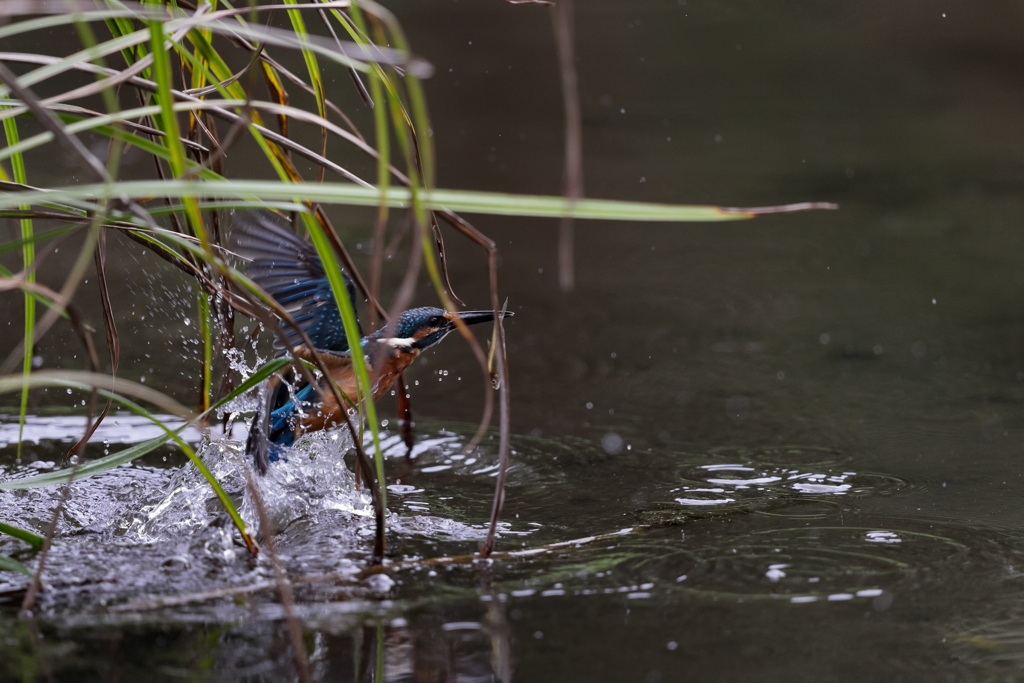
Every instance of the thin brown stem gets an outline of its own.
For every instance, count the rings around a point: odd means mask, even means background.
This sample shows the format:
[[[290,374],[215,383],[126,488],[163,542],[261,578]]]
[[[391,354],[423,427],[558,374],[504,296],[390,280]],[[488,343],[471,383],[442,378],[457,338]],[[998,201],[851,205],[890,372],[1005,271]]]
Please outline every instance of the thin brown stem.
[[[110,360],[112,377],[116,377],[119,361],[119,337],[113,315],[109,295],[106,273],[106,238],[105,233],[101,232],[94,250],[94,261],[104,321],[104,327]],[[85,446],[107,415],[112,404],[112,399],[108,398],[105,406],[96,420],[92,419],[97,392],[94,387],[90,394],[86,431],[82,438],[68,453],[68,460],[73,456],[82,457]],[[99,372],[98,364],[92,370]]]
[[[308,656],[302,637],[302,627],[295,614],[292,586],[280,561],[276,548],[276,535],[260,492],[252,479],[252,475],[248,467],[243,466],[242,470],[256,509],[259,520],[263,546],[266,550],[273,570],[276,585],[285,615],[291,641],[293,658],[300,681],[308,683],[310,679]]]
[[[38,557],[36,569],[31,583],[22,602],[19,614],[24,619],[31,618],[36,596],[42,588],[41,576],[42,576],[58,523],[70,493],[71,486],[78,468],[78,459],[73,464],[71,473],[67,482],[62,489],[60,497],[55,507],[45,535],[43,544]]]
[[[480,559],[487,559],[493,552],[498,521],[504,504],[510,446],[510,420],[509,377],[504,331],[499,309],[497,274],[496,251],[490,251],[488,260],[492,306],[495,313],[497,356],[499,375],[499,469],[495,487],[495,493],[487,536],[480,548]]]
[[[575,60],[573,20],[573,0],[559,0],[551,13],[557,49],[565,115],[565,147],[564,194],[568,200],[580,199],[584,196],[582,154],[582,120]],[[572,217],[562,217],[560,224],[558,251],[559,273],[559,283],[563,292],[571,292],[575,285],[574,262],[574,223]]]

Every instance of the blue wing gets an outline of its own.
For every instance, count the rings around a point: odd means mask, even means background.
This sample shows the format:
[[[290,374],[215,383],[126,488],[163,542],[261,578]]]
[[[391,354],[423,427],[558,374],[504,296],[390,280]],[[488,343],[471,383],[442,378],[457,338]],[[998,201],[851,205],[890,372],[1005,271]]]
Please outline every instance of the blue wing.
[[[264,211],[235,211],[233,218],[238,230],[236,234],[236,251],[249,261],[245,266],[246,273],[290,314],[309,337],[316,348],[344,352],[349,348],[338,309],[323,265],[314,247],[296,234],[277,215]],[[302,344],[301,336],[290,326],[282,323],[282,328],[291,346]],[[355,287],[348,273],[342,272],[350,300],[355,311]],[[279,339],[275,339],[274,348],[280,350],[283,346]]]

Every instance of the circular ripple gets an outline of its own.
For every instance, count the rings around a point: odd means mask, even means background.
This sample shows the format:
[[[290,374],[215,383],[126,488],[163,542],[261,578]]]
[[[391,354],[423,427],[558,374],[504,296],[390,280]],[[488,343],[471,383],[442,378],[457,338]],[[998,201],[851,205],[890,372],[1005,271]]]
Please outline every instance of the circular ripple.
[[[671,490],[675,501],[685,507],[720,505],[729,502],[741,502],[768,497],[820,497],[887,495],[909,486],[909,482],[896,476],[876,473],[862,473],[824,466],[808,466],[778,465],[747,461],[706,464],[684,468],[680,473],[679,486]]]
[[[766,505],[756,510],[759,514],[770,517],[775,517],[799,520],[821,519],[841,511],[842,507],[836,500],[811,499],[780,500],[778,505]]]
[[[938,579],[944,568],[956,568],[968,550],[964,544],[937,535],[897,529],[834,527],[799,527],[756,532],[723,546],[720,540],[687,537],[687,545],[695,546],[685,551],[687,569],[677,580],[677,589],[716,598],[748,598],[786,599],[796,602],[843,601],[861,598],[880,598],[910,579],[916,586]]]

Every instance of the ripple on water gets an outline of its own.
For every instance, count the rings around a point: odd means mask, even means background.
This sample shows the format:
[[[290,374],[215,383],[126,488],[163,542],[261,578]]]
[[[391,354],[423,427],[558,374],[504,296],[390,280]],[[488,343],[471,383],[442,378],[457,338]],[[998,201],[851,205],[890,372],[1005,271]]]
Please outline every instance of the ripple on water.
[[[770,529],[732,538],[711,538],[695,533],[688,537],[681,564],[686,567],[676,582],[679,590],[714,597],[761,598],[786,599],[796,603],[823,601],[843,601],[859,598],[877,599],[912,584],[915,588],[959,570],[971,551],[966,544],[937,534],[903,529],[863,527],[802,526],[790,528]]]
[[[988,579],[1001,574],[999,561],[989,562],[968,542],[922,530],[885,527],[801,526],[746,532],[750,525],[731,525],[716,518],[690,523],[681,534],[678,527],[640,529],[605,543],[579,547],[570,553],[534,555],[533,564],[522,567],[518,578],[502,586],[512,597],[621,594],[624,599],[655,599],[663,602],[678,598],[743,602],[754,600],[778,600],[796,604],[863,601],[881,612],[891,606],[894,597],[924,590],[962,590],[980,569]],[[538,564],[547,561],[542,575],[537,572]]]
[[[893,475],[853,471],[849,464],[838,462],[837,451],[791,446],[765,449],[718,449],[699,457],[699,465],[689,456],[679,470],[677,485],[671,492],[676,503],[684,508],[747,504],[758,500],[812,497],[822,499],[890,494],[910,486],[909,481]]]

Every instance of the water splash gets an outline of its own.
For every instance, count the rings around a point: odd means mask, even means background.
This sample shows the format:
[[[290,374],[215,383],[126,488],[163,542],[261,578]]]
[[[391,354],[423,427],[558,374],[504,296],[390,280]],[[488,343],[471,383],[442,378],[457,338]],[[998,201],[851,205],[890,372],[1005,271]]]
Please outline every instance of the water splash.
[[[353,475],[344,462],[344,456],[352,442],[344,432],[321,432],[302,437],[294,446],[283,451],[281,459],[273,463],[265,477],[253,473],[244,451],[244,443],[224,438],[207,443],[198,454],[235,504],[248,527],[256,533],[260,532],[259,515],[251,486],[256,488],[276,533],[280,533],[301,519],[316,524],[323,512],[338,512],[365,518],[373,516],[371,499],[365,491],[356,491]],[[134,515],[128,526],[128,535],[141,542],[155,542],[194,533],[209,526],[223,524],[226,513],[209,484],[195,466],[188,465],[177,473],[161,493],[145,503]]]

